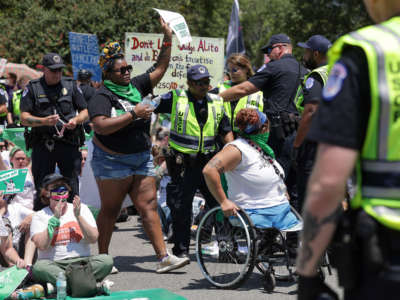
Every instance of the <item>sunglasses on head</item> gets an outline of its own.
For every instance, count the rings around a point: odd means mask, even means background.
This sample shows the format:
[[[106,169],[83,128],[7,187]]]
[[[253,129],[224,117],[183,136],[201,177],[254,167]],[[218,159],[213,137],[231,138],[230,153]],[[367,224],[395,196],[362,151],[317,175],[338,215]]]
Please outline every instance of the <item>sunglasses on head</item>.
[[[117,72],[115,73],[120,72],[121,74],[125,74],[128,70],[128,72],[131,72],[133,68],[132,65],[126,65],[128,66],[124,66],[119,69],[113,70],[113,72]]]
[[[203,80],[193,81],[194,84],[198,86],[208,86],[210,83],[210,79],[206,79],[208,80]]]

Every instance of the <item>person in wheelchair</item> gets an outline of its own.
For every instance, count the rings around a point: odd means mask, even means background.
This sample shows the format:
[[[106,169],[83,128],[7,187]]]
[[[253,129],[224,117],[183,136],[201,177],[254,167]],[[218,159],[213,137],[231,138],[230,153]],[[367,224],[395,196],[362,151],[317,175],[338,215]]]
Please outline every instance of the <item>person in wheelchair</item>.
[[[239,129],[239,137],[228,144],[208,162],[203,171],[208,188],[220,205],[225,217],[237,215],[238,210],[243,209],[249,216],[256,228],[269,228],[273,227],[280,230],[286,230],[296,227],[301,226],[301,222],[291,210],[289,198],[284,181],[284,173],[282,168],[275,158],[274,152],[267,144],[269,133],[269,122],[265,114],[255,109],[246,108],[240,110],[235,118],[236,125]],[[228,185],[228,195],[225,194],[221,184],[220,173],[225,173]]]

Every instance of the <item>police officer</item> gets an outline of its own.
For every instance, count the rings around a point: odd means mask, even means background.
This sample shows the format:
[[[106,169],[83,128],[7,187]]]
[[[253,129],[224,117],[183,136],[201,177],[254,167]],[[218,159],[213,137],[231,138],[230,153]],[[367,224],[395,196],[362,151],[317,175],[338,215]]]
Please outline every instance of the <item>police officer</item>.
[[[77,83],[82,92],[83,95],[87,103],[89,103],[89,101],[92,97],[95,94],[96,90],[91,84],[91,80],[92,74],[89,70],[85,69],[80,69],[78,72],[77,79]]]
[[[290,156],[294,135],[297,110],[293,101],[299,84],[307,71],[292,55],[292,47],[290,38],[285,34],[278,34],[271,36],[268,42],[261,50],[268,55],[271,60],[262,71],[258,72],[248,80],[225,91],[219,94],[226,101],[231,101],[249,95],[258,91],[262,91],[264,96],[265,101],[264,110],[271,121],[271,134],[268,142],[273,149],[277,159],[284,169],[286,174],[288,173],[291,161]]]
[[[316,152],[316,142],[305,140],[310,126],[313,114],[316,112],[322,89],[326,82],[328,77],[328,70],[326,53],[331,46],[331,42],[323,36],[319,35],[313,35],[304,43],[298,43],[298,46],[304,48],[303,62],[306,67],[312,71],[306,75],[296,94],[295,103],[298,110],[301,114],[301,118],[293,146],[293,154],[292,158],[297,166],[297,180],[298,202],[296,206],[297,211],[301,211],[304,200],[306,185],[313,166]]]
[[[299,277],[299,299],[316,299],[317,295],[324,293],[335,297],[333,293],[316,275],[316,269],[320,258],[330,241],[337,226],[344,230],[345,234],[337,233],[339,249],[346,250],[347,255],[340,255],[335,258],[348,262],[339,264],[339,281],[345,286],[345,299],[398,299],[398,289],[400,282],[400,225],[399,212],[400,190],[400,108],[399,104],[400,56],[400,2],[396,0],[363,0],[371,17],[378,25],[366,27],[346,35],[337,40],[328,53],[328,63],[331,70],[322,94],[322,100],[313,121],[309,137],[319,143],[316,162],[310,179],[304,211],[304,231],[297,266]],[[351,201],[349,225],[344,222],[339,222],[340,204],[344,196],[346,180],[352,172],[354,167],[357,174],[357,193]]]
[[[2,86],[0,86],[0,125],[5,125],[6,123],[6,118],[8,110],[7,105],[8,107],[8,94],[5,88],[2,88]]]
[[[31,132],[26,138],[27,145],[32,149],[32,170],[36,187],[40,187],[42,180],[47,174],[54,173],[56,164],[60,170],[61,174],[71,180],[71,186],[74,194],[78,194],[78,177],[80,173],[81,155],[79,148],[85,141],[81,124],[88,118],[86,101],[72,78],[62,78],[62,70],[65,66],[61,57],[55,53],[48,53],[43,57],[44,75],[39,79],[30,81],[23,93],[20,105],[22,125],[32,127]],[[40,210],[43,206],[37,196],[34,205],[34,210]],[[39,189],[37,195],[40,195]]]
[[[13,96],[8,102],[7,124],[7,128],[10,128],[19,127],[20,123],[20,103],[22,96],[24,90],[28,83],[29,83],[30,79],[29,77],[22,75],[18,80],[17,85],[19,88],[18,90],[13,92]]]
[[[216,95],[208,93],[210,82],[210,75],[206,67],[202,65],[194,65],[187,70],[187,78],[188,90],[175,90],[163,95],[161,103],[155,111],[157,113],[171,113],[171,126],[169,140],[169,146],[173,154],[168,159],[168,170],[172,180],[167,187],[167,203],[171,210],[174,246],[173,253],[180,257],[187,256],[189,251],[192,208],[193,197],[199,188],[209,208],[218,205],[206,186],[202,170],[209,160],[216,153],[216,136],[221,134],[225,143],[234,140],[229,120],[225,113],[222,99]]]

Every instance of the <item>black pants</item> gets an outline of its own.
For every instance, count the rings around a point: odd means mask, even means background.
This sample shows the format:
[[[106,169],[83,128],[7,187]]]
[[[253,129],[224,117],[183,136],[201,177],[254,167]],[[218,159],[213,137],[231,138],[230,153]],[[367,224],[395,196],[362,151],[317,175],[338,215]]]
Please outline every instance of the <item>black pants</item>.
[[[276,127],[271,127],[270,135],[269,137],[268,144],[273,150],[275,154],[276,159],[284,170],[286,178],[288,176],[291,168],[291,153],[293,145],[294,140],[296,135],[296,131],[283,139],[280,135],[280,129]]]
[[[305,141],[302,145],[297,159],[298,168],[297,169],[297,192],[298,196],[297,205],[295,206],[296,210],[300,213],[302,212],[302,208],[304,204],[305,199],[308,180],[311,174],[313,168],[316,155],[317,147],[317,143]]]
[[[81,171],[81,165],[82,157],[78,146],[75,146],[57,141],[55,143],[54,150],[50,152],[43,143],[37,144],[32,147],[32,171],[37,192],[34,204],[34,211],[41,210],[44,206],[40,199],[40,191],[43,178],[47,175],[55,172],[56,164],[58,167],[61,174],[69,179],[73,195],[79,194],[79,175]],[[72,199],[73,197],[68,198]]]
[[[192,202],[197,189],[199,189],[205,199],[207,207],[212,208],[218,205],[218,204],[208,189],[203,175],[202,171],[207,161],[198,159],[193,165],[185,167],[183,177],[174,178],[167,186],[167,204],[171,210],[174,246],[172,250],[175,255],[189,252],[190,238],[190,231],[192,216]]]

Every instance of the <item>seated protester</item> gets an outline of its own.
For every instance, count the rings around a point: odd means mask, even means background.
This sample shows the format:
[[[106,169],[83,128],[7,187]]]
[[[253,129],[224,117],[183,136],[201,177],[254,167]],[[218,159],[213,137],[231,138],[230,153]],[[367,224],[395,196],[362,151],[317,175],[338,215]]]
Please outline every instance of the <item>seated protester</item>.
[[[23,192],[11,195],[9,202],[9,204],[18,203],[30,210],[33,210],[34,199],[36,194],[36,191],[34,183],[32,174],[31,173],[30,162],[29,158],[23,150],[17,146],[14,146],[11,150],[9,155],[10,159],[11,167],[13,169],[19,169],[28,168],[28,171],[24,186],[24,190]],[[0,161],[0,170],[3,170],[3,168]]]
[[[269,122],[266,115],[255,109],[246,108],[239,111],[235,120],[239,130],[239,138],[228,144],[208,162],[203,171],[207,185],[210,191],[220,204],[225,216],[231,216],[236,214],[240,207],[247,213],[254,223],[255,227],[262,228],[274,227],[281,230],[292,228],[301,223],[291,211],[285,186],[283,169],[275,159],[273,151],[267,144],[269,133]],[[227,197],[223,190],[220,179],[220,173],[225,173],[229,188]]]
[[[48,194],[41,197],[41,201],[49,200],[48,206],[34,214],[31,226],[31,238],[39,250],[38,251],[38,260],[33,267],[33,278],[40,283],[49,283],[55,286],[58,274],[66,270],[67,266],[73,263],[82,262],[86,262],[90,264],[96,281],[100,281],[110,274],[113,264],[112,256],[104,254],[90,256],[90,244],[96,243],[99,235],[94,217],[87,206],[81,203],[79,196],[74,196],[73,203],[67,203],[67,200],[70,196],[71,188],[66,178],[58,174],[48,174],[43,181],[43,187]]]

